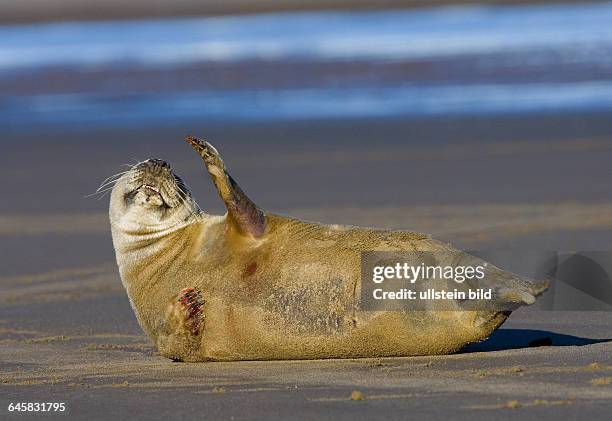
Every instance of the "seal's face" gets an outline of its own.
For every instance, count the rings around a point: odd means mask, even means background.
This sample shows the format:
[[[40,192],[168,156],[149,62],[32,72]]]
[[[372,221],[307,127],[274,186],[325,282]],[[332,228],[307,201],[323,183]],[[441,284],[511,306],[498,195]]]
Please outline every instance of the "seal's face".
[[[175,174],[166,162],[156,159],[149,159],[134,166],[121,177],[114,186],[111,196],[110,213],[111,223],[115,228],[119,227],[134,234],[142,233],[143,234],[165,230],[181,225],[195,215],[199,214],[200,210],[192,198],[189,190],[179,176]]]

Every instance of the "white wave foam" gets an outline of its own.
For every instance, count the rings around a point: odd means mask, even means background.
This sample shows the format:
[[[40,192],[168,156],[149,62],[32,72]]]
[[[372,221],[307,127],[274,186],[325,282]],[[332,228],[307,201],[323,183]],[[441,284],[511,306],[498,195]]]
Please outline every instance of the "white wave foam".
[[[176,65],[209,61],[231,61],[252,59],[279,60],[298,58],[313,60],[374,59],[409,59],[516,51],[550,50],[568,54],[581,50],[590,51],[590,60],[611,62],[612,58],[605,54],[597,54],[599,47],[612,47],[612,3],[585,3],[569,5],[482,7],[470,6],[387,12],[305,13],[122,22],[87,23],[83,22],[0,27],[0,69],[6,70],[56,65],[83,66],[113,65],[129,63],[146,66]]]

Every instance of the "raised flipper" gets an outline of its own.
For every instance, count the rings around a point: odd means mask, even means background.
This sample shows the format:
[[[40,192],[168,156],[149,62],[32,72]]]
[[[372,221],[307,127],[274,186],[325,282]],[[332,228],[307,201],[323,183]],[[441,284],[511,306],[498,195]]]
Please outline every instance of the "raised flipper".
[[[218,152],[211,144],[204,140],[191,136],[184,138],[198,153],[203,160],[215,186],[228,211],[228,219],[242,235],[258,238],[263,235],[265,228],[266,220],[264,211],[262,210],[248,198],[235,181],[229,174]]]

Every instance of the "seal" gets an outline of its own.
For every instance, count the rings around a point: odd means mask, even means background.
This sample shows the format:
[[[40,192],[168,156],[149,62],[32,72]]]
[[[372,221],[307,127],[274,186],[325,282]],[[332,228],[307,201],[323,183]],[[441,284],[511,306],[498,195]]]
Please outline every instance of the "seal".
[[[456,352],[466,345],[486,338],[507,319],[512,309],[524,304],[531,304],[546,287],[545,283],[528,281],[497,269],[496,276],[501,282],[495,300],[508,304],[503,309],[463,310],[459,301],[456,311],[425,310],[419,311],[364,311],[361,300],[361,255],[369,251],[446,253],[457,251],[450,246],[418,233],[311,223],[266,212],[249,199],[229,173],[218,151],[208,142],[189,136],[186,141],[197,151],[228,211],[222,216],[207,214],[200,209],[186,185],[167,163],[158,159],[149,159],[134,166],[119,178],[112,189],[109,211],[114,248],[121,278],[139,323],[163,356],[181,361],[343,358],[446,354]]]

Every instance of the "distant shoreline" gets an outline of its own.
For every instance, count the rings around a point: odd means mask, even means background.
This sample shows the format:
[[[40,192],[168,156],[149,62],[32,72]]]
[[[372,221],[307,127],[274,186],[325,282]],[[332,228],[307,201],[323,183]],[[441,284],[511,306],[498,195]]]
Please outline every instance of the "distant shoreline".
[[[0,6],[0,24],[28,23],[54,21],[134,19],[159,18],[177,16],[205,16],[277,12],[327,10],[357,10],[425,7],[448,5],[475,4],[490,5],[517,4],[572,3],[577,1],[543,0],[493,0],[475,1],[453,0],[287,0],[281,3],[273,0],[175,0],[166,2],[158,0],[132,0],[128,2],[121,0],[107,0],[103,2],[84,2],[80,0],[6,0]],[[604,0],[591,0],[598,3]]]

